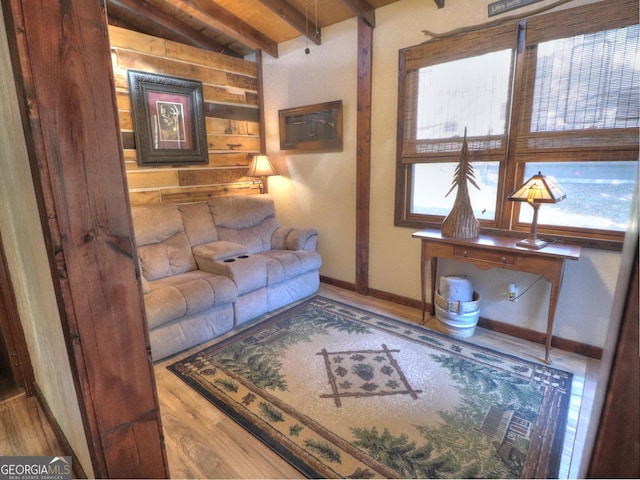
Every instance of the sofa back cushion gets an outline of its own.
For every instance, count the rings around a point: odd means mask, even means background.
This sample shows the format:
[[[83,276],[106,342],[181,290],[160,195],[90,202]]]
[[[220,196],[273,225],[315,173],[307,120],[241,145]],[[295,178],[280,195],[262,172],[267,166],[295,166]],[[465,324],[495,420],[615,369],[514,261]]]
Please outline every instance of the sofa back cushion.
[[[275,216],[275,207],[272,198],[268,195],[250,195],[246,196],[238,196],[216,197],[207,201],[215,224],[219,239],[244,245],[250,253],[259,253],[271,249],[271,240],[273,232],[278,228],[279,224]]]
[[[148,281],[156,280],[180,273],[188,272],[197,268],[188,238],[184,230],[182,218],[176,204],[170,203],[132,207],[132,215],[138,253],[143,275]]]
[[[218,236],[214,222],[207,203],[205,202],[198,202],[196,203],[182,204],[178,205],[178,209],[181,213],[185,231],[192,247],[218,241]]]

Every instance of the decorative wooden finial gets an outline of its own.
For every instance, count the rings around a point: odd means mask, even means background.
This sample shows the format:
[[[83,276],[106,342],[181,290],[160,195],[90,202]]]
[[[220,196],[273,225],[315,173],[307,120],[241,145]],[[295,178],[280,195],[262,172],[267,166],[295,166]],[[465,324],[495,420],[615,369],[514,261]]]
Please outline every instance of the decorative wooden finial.
[[[445,197],[449,195],[456,186],[457,190],[456,196],[452,210],[443,222],[441,228],[443,236],[458,238],[474,238],[478,236],[479,232],[479,222],[474,215],[470,200],[467,182],[471,183],[475,188],[480,189],[476,183],[473,168],[469,160],[469,153],[468,149],[466,127],[461,151],[459,164],[456,168],[451,188]]]

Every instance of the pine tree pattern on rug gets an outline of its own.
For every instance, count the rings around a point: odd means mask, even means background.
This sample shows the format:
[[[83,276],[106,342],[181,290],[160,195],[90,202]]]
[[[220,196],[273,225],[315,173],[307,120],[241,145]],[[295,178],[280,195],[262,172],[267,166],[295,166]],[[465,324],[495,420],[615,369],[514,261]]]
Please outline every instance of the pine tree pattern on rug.
[[[557,475],[572,374],[490,350],[428,330],[317,296],[273,317],[260,319],[255,325],[168,367],[194,388],[261,439],[308,476],[330,478],[541,478]]]

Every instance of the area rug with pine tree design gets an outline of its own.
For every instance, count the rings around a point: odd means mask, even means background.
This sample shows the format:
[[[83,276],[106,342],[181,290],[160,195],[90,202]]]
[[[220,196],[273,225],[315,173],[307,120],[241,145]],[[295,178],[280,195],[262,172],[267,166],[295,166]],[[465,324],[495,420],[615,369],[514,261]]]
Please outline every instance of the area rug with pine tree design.
[[[168,368],[310,478],[550,478],[558,475],[573,374],[480,347],[424,328],[321,297],[317,295],[169,366]]]

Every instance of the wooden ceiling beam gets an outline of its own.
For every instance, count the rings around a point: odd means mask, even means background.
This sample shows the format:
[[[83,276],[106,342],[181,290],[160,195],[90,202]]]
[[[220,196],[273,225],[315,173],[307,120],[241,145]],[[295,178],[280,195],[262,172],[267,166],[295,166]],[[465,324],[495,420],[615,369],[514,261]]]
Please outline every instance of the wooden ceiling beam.
[[[121,9],[134,16],[143,14],[147,20],[152,22],[161,28],[169,31],[172,37],[182,39],[184,43],[211,51],[241,58],[241,54],[225,46],[205,35],[191,28],[174,17],[166,13],[144,0],[109,0],[107,4],[107,12],[111,23],[116,23],[120,23],[134,27],[126,18],[122,18],[119,14]]]
[[[352,11],[368,25],[373,28],[375,28],[375,9],[371,6],[367,0],[342,0],[344,4],[348,6]]]
[[[300,33],[319,46],[321,43],[321,30],[309,16],[308,11],[306,14],[298,10],[286,0],[260,0],[260,2],[280,17]]]
[[[165,0],[170,4],[178,8],[195,17],[219,31],[239,42],[253,49],[260,49],[267,53],[275,58],[278,58],[278,47],[277,43],[219,5],[209,0]]]

